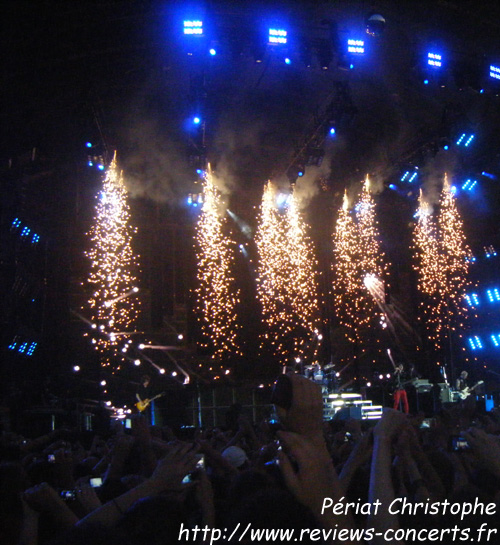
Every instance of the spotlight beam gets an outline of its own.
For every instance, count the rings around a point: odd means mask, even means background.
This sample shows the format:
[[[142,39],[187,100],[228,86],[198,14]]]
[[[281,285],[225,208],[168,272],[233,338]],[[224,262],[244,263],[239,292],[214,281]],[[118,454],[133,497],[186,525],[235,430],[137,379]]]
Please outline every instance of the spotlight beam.
[[[140,288],[134,287],[133,289],[126,293],[122,295],[111,300],[106,301],[104,302],[104,306],[109,307],[118,302],[127,298],[131,295],[138,292]]]

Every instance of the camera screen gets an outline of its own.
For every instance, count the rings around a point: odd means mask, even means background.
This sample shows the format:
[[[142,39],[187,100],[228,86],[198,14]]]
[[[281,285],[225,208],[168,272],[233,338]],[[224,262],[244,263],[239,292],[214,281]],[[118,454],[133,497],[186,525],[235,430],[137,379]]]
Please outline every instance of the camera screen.
[[[456,451],[466,450],[470,448],[470,446],[468,442],[464,437],[458,436],[452,438],[452,448],[455,452]]]
[[[60,494],[61,498],[65,500],[74,499],[75,497],[75,491],[73,490],[62,490]]]
[[[90,486],[96,488],[102,486],[102,479],[101,477],[97,477],[95,478],[91,478],[90,481]]]
[[[203,454],[198,454],[197,457],[197,462],[195,471],[198,469],[205,469],[205,459]],[[184,484],[192,482],[193,478],[192,477],[192,473],[188,474],[183,478],[182,483]]]
[[[196,469],[204,469],[205,467],[205,462],[204,455],[202,454],[197,456],[199,458],[196,465]]]

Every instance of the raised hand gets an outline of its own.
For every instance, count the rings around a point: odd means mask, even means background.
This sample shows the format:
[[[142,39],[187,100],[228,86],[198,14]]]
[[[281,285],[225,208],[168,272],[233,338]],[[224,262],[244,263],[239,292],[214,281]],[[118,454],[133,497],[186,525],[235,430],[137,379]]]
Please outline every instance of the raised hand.
[[[160,491],[167,490],[176,490],[181,488],[183,478],[194,470],[196,466],[197,460],[196,454],[197,450],[192,444],[180,442],[169,444],[169,449],[164,457],[158,461],[157,465],[152,475],[149,480],[150,484]]]
[[[500,446],[497,440],[480,429],[476,428],[471,428],[462,434],[467,439],[478,462],[484,467],[500,478]]]
[[[102,504],[97,495],[95,489],[86,483],[81,486],[81,487],[76,489],[76,498],[82,506],[87,514],[90,513],[101,506]]]
[[[323,422],[323,402],[321,386],[299,375],[294,374],[281,377],[277,381],[290,380],[292,388],[292,404],[288,410],[278,408],[280,417],[286,429],[292,432],[300,434],[311,439],[316,443],[323,442],[323,434],[322,430]]]

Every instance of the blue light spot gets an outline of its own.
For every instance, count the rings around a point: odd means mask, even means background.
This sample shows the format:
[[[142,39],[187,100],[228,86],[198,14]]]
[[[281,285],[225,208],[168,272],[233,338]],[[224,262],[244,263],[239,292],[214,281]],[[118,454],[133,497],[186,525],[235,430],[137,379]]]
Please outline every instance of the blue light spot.
[[[274,45],[280,44],[283,45],[287,43],[287,31],[283,29],[276,29],[270,28],[269,31],[268,39],[268,43]]]
[[[301,177],[304,175],[304,172],[301,170],[298,171],[298,176]]]
[[[201,118],[197,116],[196,115],[193,119],[193,123],[196,124],[200,124],[201,120]]]
[[[349,67],[351,70],[354,69],[354,64],[351,63]]]
[[[442,66],[442,56],[443,55],[430,52],[429,52],[427,56],[427,64],[432,67],[437,68],[441,68]]]
[[[336,134],[336,130],[333,126],[332,128],[330,128],[329,133],[332,137],[333,136]]]
[[[285,64],[290,65],[291,63],[291,59],[289,58],[285,58]]]
[[[428,85],[429,83],[429,81],[430,80],[426,79],[423,81],[424,85]]]
[[[393,184],[390,184],[389,187],[390,189],[395,190],[398,188]]]
[[[489,74],[491,78],[495,79],[500,80],[500,67],[494,66],[495,65],[490,65],[490,72]]]
[[[215,56],[217,53],[215,49],[213,48],[212,47],[209,51],[209,52],[211,56]]]
[[[473,133],[472,136],[471,134],[465,143],[465,147],[468,147],[474,138],[475,136]]]
[[[91,142],[87,142],[86,145],[87,148],[91,148],[92,147],[92,143]]]
[[[202,175],[203,174],[203,170],[201,169],[197,169],[196,172],[198,175]]]
[[[101,171],[104,171],[105,167],[103,166],[105,165],[99,164],[97,168]]]
[[[188,21],[184,21],[183,25],[184,27],[183,31],[185,35],[196,35],[201,36],[203,33],[203,25],[202,21],[198,20],[194,21],[195,20],[186,20]]]
[[[365,52],[365,45],[363,40],[353,39],[348,39],[347,42],[347,49],[348,53],[357,54],[364,54]]]
[[[88,165],[89,167],[93,167],[94,165],[95,164],[91,161],[88,161]]]
[[[446,144],[443,149],[446,150],[450,149],[449,148],[448,144],[447,146]]]

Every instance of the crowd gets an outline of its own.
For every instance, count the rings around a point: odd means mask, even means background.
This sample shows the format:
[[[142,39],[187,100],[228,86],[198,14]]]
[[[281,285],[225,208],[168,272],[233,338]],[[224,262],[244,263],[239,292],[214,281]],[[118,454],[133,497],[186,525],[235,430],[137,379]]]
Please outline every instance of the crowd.
[[[135,415],[130,434],[119,422],[106,433],[78,432],[65,428],[34,439],[3,432],[0,448],[0,543],[5,545],[84,544],[157,545],[181,542],[200,543],[261,541],[293,541],[297,538],[252,535],[254,529],[286,529],[296,531],[301,541],[336,543],[407,543],[415,541],[450,543],[483,539],[498,544],[500,536],[500,461],[500,412],[480,413],[474,405],[457,404],[443,409],[422,427],[423,417],[386,409],[382,418],[375,422],[352,420],[324,422],[321,387],[300,375],[280,376],[278,390],[288,392],[286,401],[275,396],[279,427],[267,421],[253,424],[234,406],[226,427],[195,431],[193,438],[177,437],[171,429],[150,426],[142,415]],[[475,506],[467,511],[453,511],[453,506]],[[205,529],[219,529],[220,533],[201,531]]]

